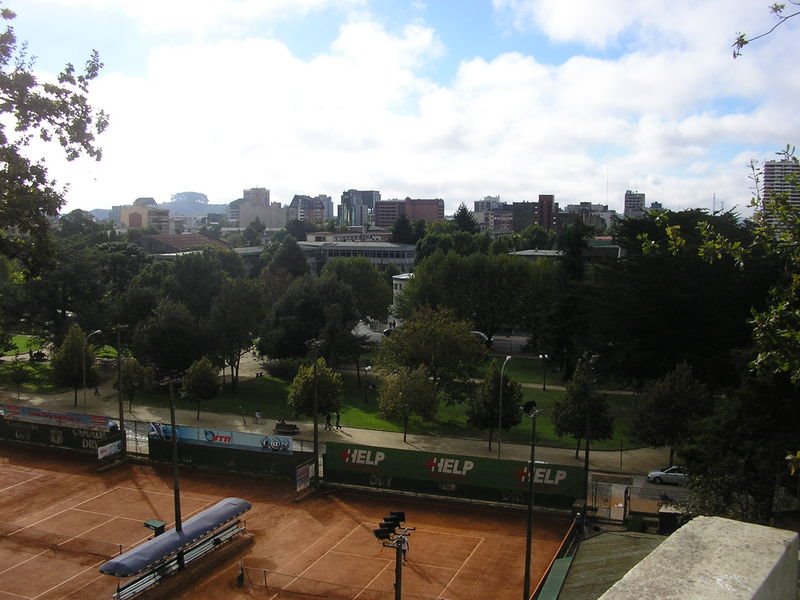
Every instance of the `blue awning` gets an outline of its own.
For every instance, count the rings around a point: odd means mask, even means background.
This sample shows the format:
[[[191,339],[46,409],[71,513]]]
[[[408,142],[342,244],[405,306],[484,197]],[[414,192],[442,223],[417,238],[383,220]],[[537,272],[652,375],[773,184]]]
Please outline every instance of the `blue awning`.
[[[99,569],[101,573],[121,577],[130,577],[153,568],[224,525],[232,521],[251,508],[251,504],[246,500],[231,497],[223,500],[212,507],[182,522],[182,529],[180,533],[173,529],[153,538],[105,563]]]

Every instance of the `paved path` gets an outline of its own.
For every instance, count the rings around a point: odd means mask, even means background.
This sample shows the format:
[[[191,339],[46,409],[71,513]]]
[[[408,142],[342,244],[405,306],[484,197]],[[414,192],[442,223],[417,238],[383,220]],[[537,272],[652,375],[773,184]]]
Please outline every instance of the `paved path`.
[[[402,433],[350,428],[344,422],[342,430],[326,431],[320,418],[319,437],[321,442],[339,442],[487,457],[497,457],[497,445],[493,444],[491,452],[486,440],[409,434],[404,442]],[[116,392],[108,381],[100,389],[100,396],[95,396],[92,389],[86,390],[85,404],[82,390],[78,395],[78,408],[74,406],[73,391],[50,395],[21,393],[19,399],[13,390],[0,390],[0,403],[31,405],[61,411],[100,414],[115,418],[120,415]],[[669,458],[668,448],[646,448],[623,451],[590,451],[590,470],[611,473],[641,474],[666,465]],[[181,424],[233,431],[271,433],[275,423],[274,419],[261,424],[244,423],[240,415],[201,412],[200,421],[196,421],[196,411],[178,408],[175,419]],[[583,452],[576,460],[574,449],[536,446],[536,461],[584,467]],[[169,409],[165,407],[146,406],[135,403],[129,413],[125,402],[125,418],[140,421],[170,422]],[[531,446],[525,444],[503,444],[501,446],[501,457],[511,459],[528,461]],[[300,433],[296,439],[311,441],[313,437],[313,423],[294,420],[300,427]]]

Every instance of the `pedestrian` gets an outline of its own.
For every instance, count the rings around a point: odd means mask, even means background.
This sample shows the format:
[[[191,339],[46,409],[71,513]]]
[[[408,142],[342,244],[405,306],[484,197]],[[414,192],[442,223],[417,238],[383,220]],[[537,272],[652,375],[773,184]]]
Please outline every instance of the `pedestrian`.
[[[95,386],[94,391],[94,396],[100,396],[99,386]]]
[[[336,415],[336,420],[335,425],[337,430],[341,430],[340,418],[340,414],[337,410]]]
[[[327,413],[325,417],[325,430],[330,430],[332,429],[331,422],[331,417],[330,413]]]
[[[405,563],[407,555],[409,548],[409,543],[407,538],[405,535],[401,535],[399,539],[400,539],[400,548],[402,553],[403,559],[403,563]]]

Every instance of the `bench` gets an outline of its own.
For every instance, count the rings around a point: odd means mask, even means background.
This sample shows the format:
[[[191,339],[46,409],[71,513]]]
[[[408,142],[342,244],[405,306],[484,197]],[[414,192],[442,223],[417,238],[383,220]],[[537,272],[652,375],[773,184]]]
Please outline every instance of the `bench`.
[[[299,429],[297,425],[292,423],[276,423],[274,430],[275,433],[281,435],[294,435],[299,433]]]

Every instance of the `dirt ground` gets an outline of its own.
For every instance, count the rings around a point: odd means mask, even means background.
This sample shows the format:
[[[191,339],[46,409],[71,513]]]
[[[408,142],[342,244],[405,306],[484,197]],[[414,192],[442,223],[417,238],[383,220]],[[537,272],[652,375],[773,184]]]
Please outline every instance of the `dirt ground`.
[[[184,520],[230,495],[248,500],[254,508],[243,516],[254,542],[234,557],[188,581],[178,598],[327,598],[393,599],[395,549],[383,547],[371,532],[388,511],[405,511],[407,526],[412,526],[409,553],[402,572],[403,597],[452,599],[519,598],[522,589],[526,520],[526,511],[349,491],[323,491],[298,500],[292,483],[268,479],[183,469],[181,473],[181,511]],[[97,570],[104,561],[148,539],[151,532],[143,527],[143,521],[155,518],[174,526],[174,499],[171,467],[129,464],[98,474],[92,458],[3,443],[0,450],[0,599],[110,598],[120,581]],[[536,512],[534,523],[532,585],[536,584],[550,562],[569,525],[566,516]],[[240,564],[245,567],[244,585],[236,583]]]

